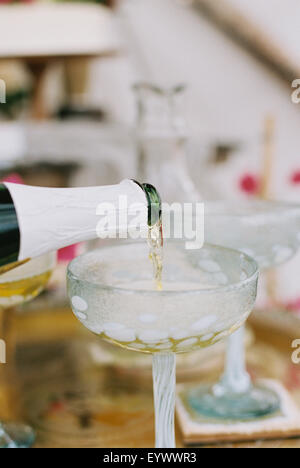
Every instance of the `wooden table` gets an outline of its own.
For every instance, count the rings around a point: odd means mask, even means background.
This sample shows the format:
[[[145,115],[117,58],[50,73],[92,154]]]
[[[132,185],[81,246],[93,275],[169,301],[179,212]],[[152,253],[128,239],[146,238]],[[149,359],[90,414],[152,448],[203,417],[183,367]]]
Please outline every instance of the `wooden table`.
[[[37,432],[36,448],[71,447],[132,447],[154,447],[154,425],[151,373],[151,356],[144,357],[138,353],[131,353],[126,366],[126,360],[119,364],[123,350],[112,358],[111,349],[100,345],[98,338],[87,332],[77,321],[67,307],[54,310],[37,310],[35,305],[35,312],[18,315],[15,330],[18,336],[17,371],[13,388],[18,389],[20,405],[26,420],[36,428]],[[291,341],[294,336],[253,323],[256,341],[248,350],[248,365],[253,375],[281,379],[290,389],[292,394],[300,406],[300,366],[291,365]],[[259,441],[252,443],[218,445],[219,447],[242,448],[246,447],[261,448],[274,447],[278,448],[295,447],[300,448],[300,438],[291,440]],[[178,362],[178,381],[201,381],[201,358],[198,354],[199,370],[191,369],[191,375],[182,372],[182,365]],[[209,380],[216,379],[222,370],[221,359],[202,373]],[[179,428],[177,426],[177,447],[183,446]],[[139,355],[142,360],[138,364]],[[135,360],[131,362],[133,354]]]

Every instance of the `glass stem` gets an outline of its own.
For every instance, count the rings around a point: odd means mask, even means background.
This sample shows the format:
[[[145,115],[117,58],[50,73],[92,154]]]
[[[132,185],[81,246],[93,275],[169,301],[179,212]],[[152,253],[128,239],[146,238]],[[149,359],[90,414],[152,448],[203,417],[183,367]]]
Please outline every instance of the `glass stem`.
[[[230,336],[227,347],[225,371],[220,383],[215,386],[214,390],[217,395],[232,394],[242,394],[247,392],[251,387],[251,379],[246,369],[246,362],[244,341],[245,335],[245,328],[244,326]]]
[[[16,446],[12,439],[10,437],[5,430],[2,424],[0,422],[0,438],[2,438],[5,442],[9,448],[15,448]]]
[[[174,422],[175,400],[176,376],[176,357],[174,353],[162,354],[164,353],[155,353],[153,356],[153,387],[154,395],[155,417],[155,426],[156,448],[175,448],[175,435]]]

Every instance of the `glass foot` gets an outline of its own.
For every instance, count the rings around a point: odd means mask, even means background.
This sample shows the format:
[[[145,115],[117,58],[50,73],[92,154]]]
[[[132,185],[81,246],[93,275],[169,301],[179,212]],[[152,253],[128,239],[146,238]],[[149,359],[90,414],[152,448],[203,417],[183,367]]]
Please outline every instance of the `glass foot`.
[[[17,423],[0,423],[0,448],[28,448],[32,446],[35,440],[35,434],[32,428],[26,425],[21,424]]]
[[[279,396],[274,392],[266,388],[259,386],[252,386],[247,393],[239,394],[225,394],[218,396],[215,390],[217,386],[203,386],[191,390],[187,395],[187,402],[194,411],[200,415],[211,418],[226,420],[250,420],[262,417],[276,413],[281,408],[281,402]]]

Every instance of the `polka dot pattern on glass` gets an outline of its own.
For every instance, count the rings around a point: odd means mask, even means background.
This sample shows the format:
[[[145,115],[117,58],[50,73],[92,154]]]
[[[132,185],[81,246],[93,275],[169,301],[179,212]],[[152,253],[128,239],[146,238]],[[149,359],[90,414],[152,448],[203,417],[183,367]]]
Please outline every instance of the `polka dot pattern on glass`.
[[[139,338],[142,342],[150,344],[153,343],[158,343],[168,338],[168,333],[160,330],[145,330],[139,334]]]
[[[196,331],[201,332],[205,331],[206,330],[213,324],[217,321],[218,317],[214,315],[209,316],[205,317],[204,317],[193,324],[191,328]]]
[[[132,342],[137,338],[133,329],[125,328],[123,329],[117,330],[113,330],[106,332],[106,335],[110,338],[118,342],[128,343]]]
[[[87,320],[87,315],[85,313],[78,311],[76,311],[75,314],[78,318],[79,319],[83,321]]]
[[[139,316],[139,321],[146,324],[152,323],[156,322],[158,317],[154,314],[143,314]]]
[[[198,341],[197,338],[192,338],[185,340],[181,342],[177,345],[177,348],[180,349],[189,348],[197,344]]]
[[[220,265],[216,262],[213,260],[205,259],[198,262],[201,269],[209,273],[217,273],[221,271]]]
[[[80,297],[78,296],[73,296],[71,300],[72,304],[73,307],[77,310],[81,312],[83,312],[87,311],[88,307],[88,305],[86,301]]]

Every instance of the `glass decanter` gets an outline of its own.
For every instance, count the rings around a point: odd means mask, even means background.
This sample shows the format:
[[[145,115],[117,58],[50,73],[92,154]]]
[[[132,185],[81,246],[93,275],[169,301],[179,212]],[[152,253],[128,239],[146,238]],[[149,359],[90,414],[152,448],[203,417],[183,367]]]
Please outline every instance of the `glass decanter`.
[[[188,137],[186,121],[184,116],[183,107],[186,88],[183,84],[170,88],[162,88],[149,83],[139,83],[134,86],[137,104],[137,125],[138,171],[139,180],[149,181],[159,188],[162,199],[164,203],[185,202],[196,202],[202,200],[190,176],[187,165],[187,147]]]

